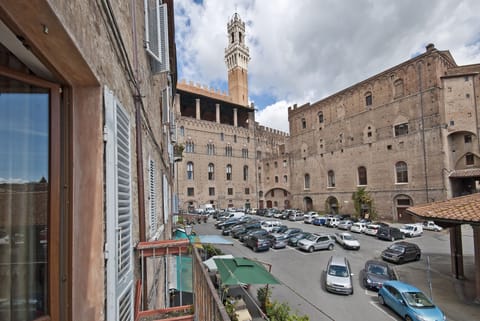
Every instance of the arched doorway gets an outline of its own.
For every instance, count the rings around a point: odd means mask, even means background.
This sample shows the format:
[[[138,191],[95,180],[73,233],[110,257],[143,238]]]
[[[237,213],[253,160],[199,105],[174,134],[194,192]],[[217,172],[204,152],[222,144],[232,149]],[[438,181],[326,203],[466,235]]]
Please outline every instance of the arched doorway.
[[[304,197],[303,204],[304,210],[307,212],[312,210],[313,208],[313,202],[311,198],[312,197]]]
[[[397,195],[394,199],[394,207],[395,211],[394,216],[396,213],[396,220],[399,222],[406,223],[410,223],[414,222],[414,220],[413,216],[407,213],[406,210],[409,207],[413,206],[413,202],[411,198],[407,195]],[[395,217],[392,218],[395,220]]]
[[[338,201],[335,197],[331,196],[329,197],[328,197],[326,201],[326,205],[327,213],[332,214],[338,214]]]

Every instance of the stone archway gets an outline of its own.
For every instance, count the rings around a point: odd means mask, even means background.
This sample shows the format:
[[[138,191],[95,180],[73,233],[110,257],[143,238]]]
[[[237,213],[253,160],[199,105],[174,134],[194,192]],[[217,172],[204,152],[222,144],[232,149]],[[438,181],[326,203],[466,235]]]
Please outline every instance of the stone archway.
[[[313,208],[313,203],[312,198],[307,196],[308,197],[304,197],[303,201],[303,205],[305,212],[311,211]]]
[[[338,199],[332,196],[331,196],[327,198],[326,203],[326,209],[328,214],[338,214],[339,208],[338,203]]]
[[[414,219],[412,215],[407,212],[406,211],[407,208],[413,206],[413,201],[410,196],[402,194],[394,197],[393,201],[394,203],[394,214],[393,220],[396,221],[404,223],[410,223],[414,222]]]

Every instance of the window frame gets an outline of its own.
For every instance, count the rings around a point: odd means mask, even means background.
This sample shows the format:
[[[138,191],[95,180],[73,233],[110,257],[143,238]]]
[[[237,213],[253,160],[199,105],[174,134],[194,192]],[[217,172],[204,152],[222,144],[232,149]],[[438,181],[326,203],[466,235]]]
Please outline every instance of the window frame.
[[[395,183],[398,184],[407,184],[408,182],[408,165],[406,162],[402,161],[397,161],[399,162],[395,163]]]

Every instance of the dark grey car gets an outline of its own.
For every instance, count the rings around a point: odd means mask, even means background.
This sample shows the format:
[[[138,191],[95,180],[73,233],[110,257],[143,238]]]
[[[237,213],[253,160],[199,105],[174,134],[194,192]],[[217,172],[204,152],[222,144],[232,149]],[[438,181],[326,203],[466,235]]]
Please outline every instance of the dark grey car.
[[[420,260],[421,255],[421,251],[417,244],[412,243],[403,241],[401,241],[393,244],[383,251],[381,255],[382,259],[388,261],[401,264],[402,263],[410,261],[416,261]]]
[[[385,281],[391,280],[395,280],[397,279],[393,270],[390,265],[384,262],[376,260],[368,260],[365,264],[363,272],[363,283],[366,289],[379,290],[382,286]]]

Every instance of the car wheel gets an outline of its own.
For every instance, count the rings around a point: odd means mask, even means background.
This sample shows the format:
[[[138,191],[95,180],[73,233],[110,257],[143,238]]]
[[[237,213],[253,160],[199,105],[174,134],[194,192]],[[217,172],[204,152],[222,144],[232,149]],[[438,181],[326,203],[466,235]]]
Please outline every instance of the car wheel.
[[[408,316],[405,316],[405,321],[411,321],[413,320],[409,317],[411,316],[406,315]]]
[[[352,286],[352,289],[350,295],[353,295],[354,294],[354,290]]]
[[[334,246],[335,245],[331,244],[328,246],[328,250],[331,250],[329,251],[333,250]]]
[[[313,246],[312,246],[308,248],[308,252],[312,253],[314,250]]]
[[[385,305],[385,302],[383,296],[380,295],[378,296],[379,302],[381,305]]]

